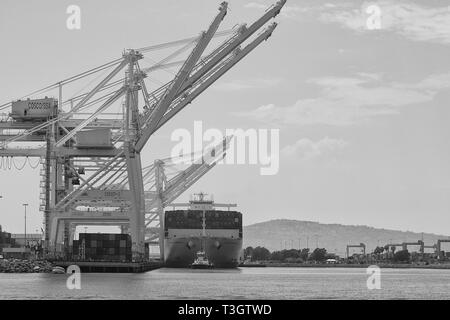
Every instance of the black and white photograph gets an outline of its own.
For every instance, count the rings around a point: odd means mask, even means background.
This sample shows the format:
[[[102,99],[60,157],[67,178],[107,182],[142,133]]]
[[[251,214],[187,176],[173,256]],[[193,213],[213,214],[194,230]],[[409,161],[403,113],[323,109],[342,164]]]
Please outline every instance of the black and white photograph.
[[[164,307],[168,318],[195,319],[234,318],[269,319],[278,315],[307,301],[353,300],[450,300],[450,2],[446,0],[188,0],[107,0],[0,0],[0,301],[18,300],[105,300],[149,302],[154,310]]]

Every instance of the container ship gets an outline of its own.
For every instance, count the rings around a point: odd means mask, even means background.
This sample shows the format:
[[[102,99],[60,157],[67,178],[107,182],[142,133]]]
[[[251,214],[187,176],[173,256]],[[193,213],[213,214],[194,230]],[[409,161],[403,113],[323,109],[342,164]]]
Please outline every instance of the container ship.
[[[240,255],[242,248],[242,213],[230,210],[231,207],[236,207],[236,204],[215,204],[211,196],[209,199],[206,194],[201,193],[193,195],[190,202],[185,204],[170,204],[174,207],[172,211],[165,210],[164,228],[165,232],[164,245],[164,262],[167,267],[176,267],[185,268],[190,267],[197,258],[199,253],[202,253],[209,262],[213,268],[236,268],[240,262]],[[175,210],[175,207],[183,207],[188,207],[183,210]],[[225,208],[229,208],[226,210],[217,210],[218,207]]]

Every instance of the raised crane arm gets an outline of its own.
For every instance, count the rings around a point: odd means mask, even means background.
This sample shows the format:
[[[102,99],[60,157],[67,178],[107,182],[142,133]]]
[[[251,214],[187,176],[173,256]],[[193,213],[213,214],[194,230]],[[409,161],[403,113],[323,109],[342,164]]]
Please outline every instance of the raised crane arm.
[[[137,152],[141,151],[145,145],[154,129],[159,123],[185,81],[189,76],[204,51],[212,39],[219,26],[226,14],[228,6],[227,2],[223,2],[219,9],[219,13],[213,21],[207,31],[202,34],[196,46],[189,57],[176,76],[171,86],[166,91],[154,110],[149,116],[147,123],[136,143],[135,148]]]
[[[183,91],[197,81],[215,66],[224,58],[244,42],[269,21],[277,16],[282,8],[286,2],[286,0],[282,0],[278,2],[260,18],[256,21],[249,27],[243,25],[239,28],[238,35],[230,39],[223,45],[223,49],[218,52],[209,59],[206,63],[203,61],[195,68],[196,72],[186,81],[181,91]]]
[[[227,72],[265,40],[266,40],[271,36],[277,25],[276,23],[273,23],[260,35],[243,49],[239,50],[210,73],[206,75],[204,80],[197,82],[201,83],[194,89],[175,103],[166,113],[152,133],[157,130],[197,97]]]
[[[217,80],[237,63],[258,46],[262,41],[266,40],[270,37],[277,25],[275,22],[271,25],[260,35],[242,50],[238,47],[270,20],[278,15],[285,4],[287,0],[280,0],[273,6],[260,18],[249,27],[243,25],[239,28],[238,33],[234,35],[208,56],[203,59],[193,68],[193,74],[185,80],[182,86],[177,93],[173,101],[171,106],[167,108],[165,113],[157,124],[152,126],[143,124],[146,132],[146,137],[149,137],[157,130]],[[161,96],[163,90],[171,85],[172,81],[150,94],[154,97]],[[191,88],[197,86],[196,90],[191,90]],[[149,123],[144,118],[143,123]]]

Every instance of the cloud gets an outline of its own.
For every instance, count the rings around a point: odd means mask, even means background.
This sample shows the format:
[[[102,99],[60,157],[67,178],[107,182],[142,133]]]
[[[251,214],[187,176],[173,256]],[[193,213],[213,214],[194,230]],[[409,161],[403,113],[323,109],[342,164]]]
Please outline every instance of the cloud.
[[[309,139],[305,138],[300,139],[293,144],[285,147],[281,150],[281,154],[287,157],[292,157],[299,158],[302,160],[309,160],[313,159],[333,153],[344,148],[349,144],[345,141],[340,139],[334,139],[326,137],[319,141],[315,142]]]
[[[394,115],[400,112],[400,108],[408,105],[424,103],[431,101],[439,90],[450,87],[450,74],[439,74],[430,76],[418,82],[414,83],[386,82],[380,74],[359,73],[353,77],[323,77],[309,80],[308,82],[318,87],[320,92],[318,97],[312,98],[300,99],[292,105],[283,107],[272,104],[264,105],[250,111],[234,113],[235,115],[253,119],[261,122],[280,125],[311,125],[320,124],[338,126],[346,126],[363,122],[375,116],[386,115]]]
[[[288,18],[294,18],[298,17],[299,14],[307,12],[310,8],[297,6],[293,5],[285,5],[282,9],[280,13],[281,17]],[[268,10],[267,9],[271,6],[269,5],[256,2],[251,2],[244,5],[244,8],[256,9],[262,11]]]
[[[374,32],[367,27],[367,22],[370,17],[373,16],[373,12],[366,13],[367,8],[371,5],[376,5],[380,9],[381,27],[381,32],[393,32],[414,41],[422,41],[446,44],[450,44],[450,5],[437,7],[426,6],[406,1],[390,0],[375,1],[365,1],[361,6],[359,1],[355,3],[345,2],[320,4],[307,7],[308,6],[285,5],[281,12],[282,17],[299,20],[300,18],[313,17],[324,23],[335,23],[359,33],[365,33]],[[268,5],[257,2],[250,2],[243,7],[261,10],[266,10]]]
[[[322,22],[329,23],[336,23],[344,27],[361,33],[366,32],[373,32],[367,26],[367,20],[372,15],[366,12],[367,7],[372,4],[376,4],[380,9],[381,27],[381,31],[387,31],[396,33],[411,40],[418,41],[424,41],[445,44],[450,44],[450,6],[434,7],[429,7],[413,3],[402,1],[385,0],[376,2],[365,2],[361,7],[345,8],[338,6],[331,7],[322,11],[319,18]]]
[[[214,87],[215,90],[224,91],[238,91],[248,89],[263,89],[273,87],[281,83],[283,79],[279,78],[257,78],[253,79],[239,80],[234,80],[227,82],[223,82],[215,84]]]

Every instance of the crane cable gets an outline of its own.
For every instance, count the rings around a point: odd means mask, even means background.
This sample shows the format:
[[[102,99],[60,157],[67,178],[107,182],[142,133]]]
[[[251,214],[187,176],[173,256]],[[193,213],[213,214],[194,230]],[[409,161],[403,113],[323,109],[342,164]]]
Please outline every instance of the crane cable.
[[[24,169],[24,168],[27,163],[27,158],[29,157],[26,157],[24,162],[22,166],[22,167],[19,168],[16,164],[16,162],[14,158],[12,156],[11,159],[15,168],[20,171],[20,170]]]
[[[183,44],[187,42],[196,41],[201,37],[199,36],[193,36],[195,37],[191,37],[179,40],[164,43],[140,48],[135,50],[143,53],[146,52],[150,51],[159,50]],[[227,29],[229,30],[219,31],[221,32],[216,32],[213,37],[219,37],[228,35],[233,33],[236,31],[233,29]]]
[[[23,99],[39,93],[43,93],[49,91],[58,87],[59,85],[66,84],[76,81],[90,75],[103,70],[120,63],[124,58],[119,58],[97,67],[91,69],[76,75],[57,82],[53,84],[40,89],[23,96],[19,99]],[[197,41],[201,36],[196,36],[192,37],[170,42],[150,46],[137,49],[136,51],[145,52],[162,49],[186,43],[187,42]],[[214,33],[214,38],[228,35],[234,33],[235,29],[234,28]],[[11,104],[11,102],[8,102],[0,105],[0,110],[8,108]]]
[[[8,160],[8,157],[2,157],[1,165],[0,167],[2,167],[4,171],[9,170],[11,169],[11,160]]]
[[[40,158],[35,166],[32,165],[29,157],[27,157],[28,159],[28,163],[32,169],[36,169],[39,165],[41,160]]]
[[[66,84],[73,82],[108,68],[118,64],[124,59],[120,58],[109,62],[100,66],[94,68],[76,75],[60,81],[48,86],[30,93],[21,97],[19,100],[26,98],[39,93],[43,93],[57,88],[59,85]],[[0,105],[0,110],[8,108],[11,104],[11,102],[8,102]]]

